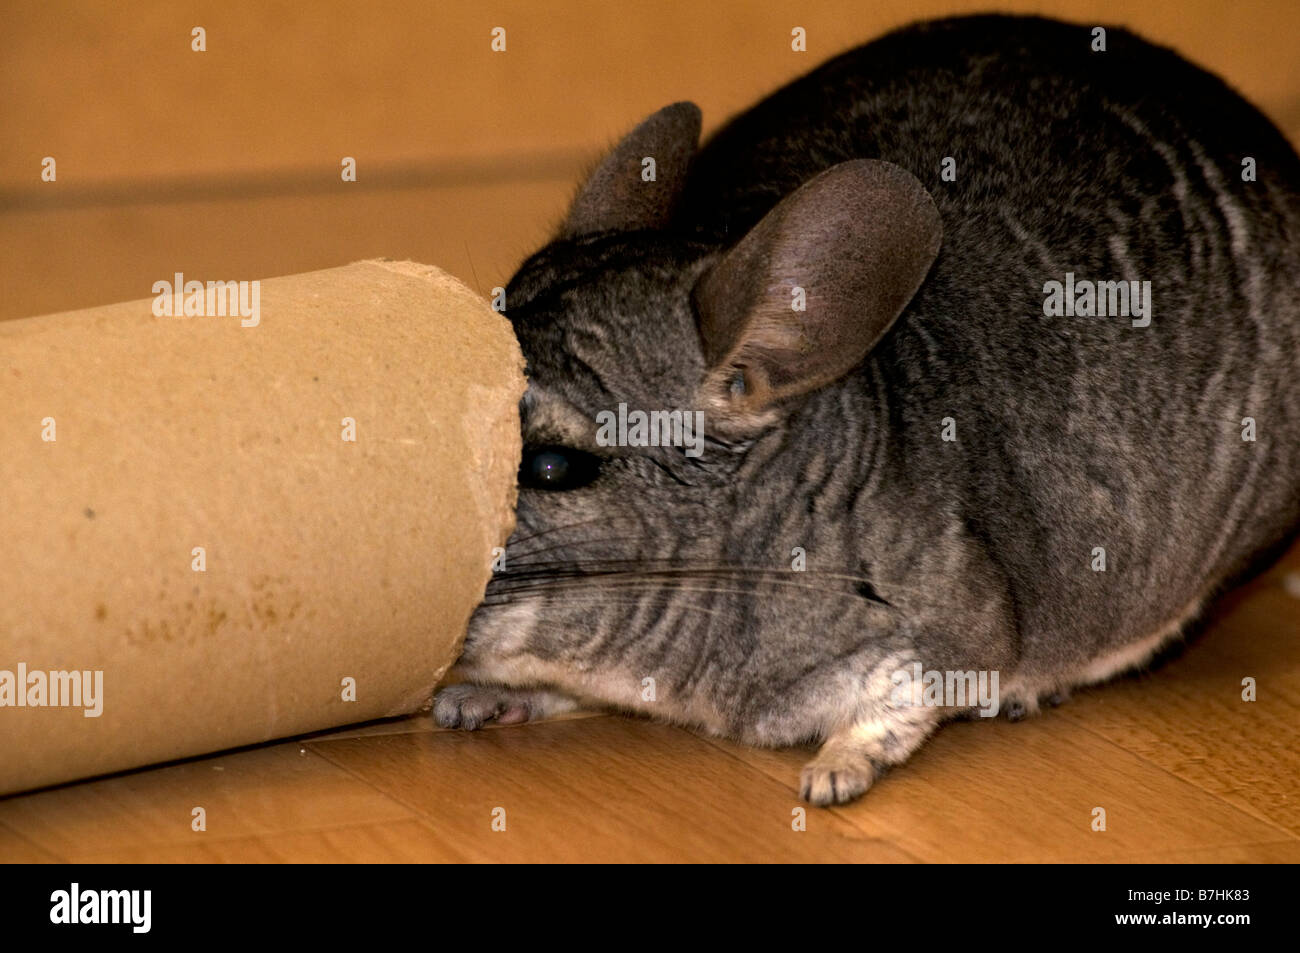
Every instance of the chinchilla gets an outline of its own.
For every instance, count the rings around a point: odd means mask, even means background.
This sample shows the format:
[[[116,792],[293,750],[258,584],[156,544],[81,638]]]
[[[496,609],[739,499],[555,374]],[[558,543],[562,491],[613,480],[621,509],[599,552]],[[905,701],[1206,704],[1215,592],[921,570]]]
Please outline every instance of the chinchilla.
[[[822,743],[802,775],[801,795],[817,805],[851,800],[953,715],[1036,712],[1040,702],[1146,662],[1223,588],[1275,552],[1300,528],[1300,160],[1274,126],[1217,78],[1128,32],[1028,18],[980,16],[917,24],[837,57],[731,120],[699,148],[700,110],[675,102],[638,124],[585,180],[556,238],[526,261],[506,288],[506,308],[528,360],[518,524],[469,630],[460,669],[468,680],[438,693],[433,715],[446,728],[528,720],[581,704],[628,710],[766,747]]]

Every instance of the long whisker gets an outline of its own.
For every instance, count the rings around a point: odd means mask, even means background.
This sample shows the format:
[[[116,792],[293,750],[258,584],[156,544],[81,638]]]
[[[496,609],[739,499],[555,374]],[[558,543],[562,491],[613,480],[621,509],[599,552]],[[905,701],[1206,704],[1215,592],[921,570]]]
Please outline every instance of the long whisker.
[[[495,580],[487,599],[497,605],[507,597],[549,592],[615,590],[631,590],[641,592],[704,592],[720,594],[754,595],[754,586],[693,585],[689,583],[736,582],[734,578],[709,579],[711,574],[685,571],[649,572],[627,571],[619,572],[564,574],[557,578],[554,573],[538,573],[535,578],[512,580]],[[765,574],[751,581],[761,581],[769,585],[839,597],[864,598],[860,592],[807,584],[788,578],[788,574],[778,575]],[[884,599],[876,598],[870,601],[889,605]]]
[[[679,560],[611,559],[581,563],[552,564],[548,563],[513,562],[510,572],[502,574],[506,578],[527,578],[534,577],[552,579],[558,576],[602,576],[626,573],[645,576],[658,575],[694,575],[729,574],[758,579],[767,578],[782,582],[792,582],[789,578],[796,571],[782,567],[735,565],[708,563],[698,565],[684,564]],[[864,575],[816,570],[803,570],[796,574],[822,579],[871,584],[878,581]],[[605,568],[619,566],[634,567],[630,569]],[[667,564],[660,568],[654,566],[655,562]],[[891,589],[899,588],[891,584]]]
[[[877,581],[861,574],[815,570],[797,571],[780,567],[717,563],[712,561],[693,562],[670,558],[660,559],[631,558],[581,561],[551,562],[513,562],[509,571],[501,574],[505,577],[526,577],[553,578],[560,576],[596,576],[629,573],[646,576],[657,575],[698,575],[726,573],[759,577],[787,578],[792,574],[847,581],[870,583]]]

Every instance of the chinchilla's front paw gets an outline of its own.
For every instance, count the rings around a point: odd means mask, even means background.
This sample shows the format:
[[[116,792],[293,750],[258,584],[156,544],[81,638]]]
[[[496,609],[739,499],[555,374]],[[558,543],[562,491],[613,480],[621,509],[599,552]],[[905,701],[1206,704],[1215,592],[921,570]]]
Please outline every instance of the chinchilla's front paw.
[[[817,806],[830,806],[849,802],[864,794],[890,766],[903,764],[938,724],[941,716],[937,707],[908,706],[903,708],[880,709],[873,716],[840,728],[829,735],[816,756],[802,769],[800,791],[804,799]]]
[[[463,683],[449,686],[438,692],[434,699],[433,718],[440,727],[476,730],[491,721],[506,725],[541,719],[576,707],[576,703],[567,697],[543,690],[512,689],[504,686]]]
[[[815,806],[827,806],[846,803],[857,798],[867,791],[875,779],[877,770],[870,761],[863,759],[847,761],[819,756],[801,770],[801,797]]]

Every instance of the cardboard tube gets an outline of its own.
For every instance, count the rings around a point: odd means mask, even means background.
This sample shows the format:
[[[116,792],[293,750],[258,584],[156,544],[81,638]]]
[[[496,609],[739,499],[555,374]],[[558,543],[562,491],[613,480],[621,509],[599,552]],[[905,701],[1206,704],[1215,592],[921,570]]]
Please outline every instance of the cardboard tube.
[[[408,262],[370,261],[324,271],[247,283],[241,314],[208,298],[154,288],[156,299],[0,323],[0,700],[0,792],[10,792],[416,710],[455,658],[468,620],[491,574],[492,551],[511,531],[520,441],[517,406],[524,388],[521,354],[508,323],[458,282],[433,268]]]

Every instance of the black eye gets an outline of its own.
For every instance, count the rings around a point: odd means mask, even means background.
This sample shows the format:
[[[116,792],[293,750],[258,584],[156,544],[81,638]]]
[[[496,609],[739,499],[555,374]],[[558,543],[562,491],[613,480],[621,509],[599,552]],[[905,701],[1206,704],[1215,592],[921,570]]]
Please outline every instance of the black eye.
[[[599,472],[599,459],[591,454],[575,449],[554,446],[525,448],[519,478],[521,486],[549,490],[571,490],[588,484],[594,480]]]

